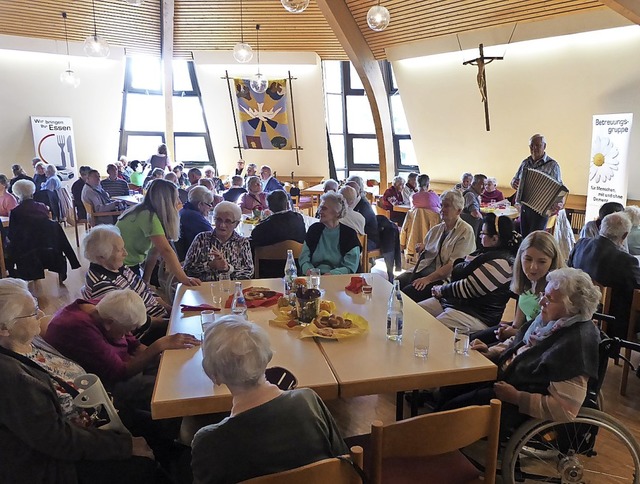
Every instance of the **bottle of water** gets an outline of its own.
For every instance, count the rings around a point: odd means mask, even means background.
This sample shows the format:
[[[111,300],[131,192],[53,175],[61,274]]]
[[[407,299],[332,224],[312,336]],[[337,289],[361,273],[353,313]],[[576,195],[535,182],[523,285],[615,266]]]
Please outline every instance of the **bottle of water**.
[[[387,339],[394,341],[401,341],[403,333],[403,307],[402,294],[399,285],[399,281],[395,279],[393,289],[389,298],[387,314]]]
[[[242,289],[242,282],[235,282],[235,290],[232,303],[231,309],[233,314],[243,316],[246,320],[247,307],[245,298]]]
[[[285,272],[284,276],[285,286],[285,294],[290,300],[293,293],[293,287],[294,281],[297,277],[297,269],[295,261],[292,250],[287,250],[287,258],[285,266]]]

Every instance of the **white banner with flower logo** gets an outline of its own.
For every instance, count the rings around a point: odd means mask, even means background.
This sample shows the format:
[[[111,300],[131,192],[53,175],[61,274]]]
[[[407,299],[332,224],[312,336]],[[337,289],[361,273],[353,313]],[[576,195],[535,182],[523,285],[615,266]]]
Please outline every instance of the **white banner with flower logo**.
[[[593,121],[592,142],[586,210],[586,221],[597,219],[599,208],[606,202],[616,202],[626,205],[628,184],[627,175],[627,166],[628,148],[633,117],[632,113],[619,114],[593,115]]]

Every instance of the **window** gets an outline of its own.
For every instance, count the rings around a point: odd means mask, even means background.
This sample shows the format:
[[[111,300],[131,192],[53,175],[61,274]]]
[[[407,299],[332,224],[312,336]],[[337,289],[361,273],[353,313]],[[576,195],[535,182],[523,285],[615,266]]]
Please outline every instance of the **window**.
[[[127,57],[121,127],[120,154],[132,159],[146,160],[155,153],[159,144],[166,142],[166,125],[165,106],[163,97],[161,64],[159,59],[143,57]],[[173,60],[173,106],[174,148],[173,159],[188,165],[216,165],[193,62],[181,60]]]
[[[345,178],[351,174],[360,174],[367,178],[377,178],[374,172],[379,172],[379,156],[374,124],[370,106],[360,79],[350,62],[324,61],[323,66],[326,109],[326,120],[330,143],[338,178]],[[383,72],[388,89],[394,137],[393,137],[396,171],[414,171],[418,169],[415,153],[400,96],[390,64],[385,62]]]

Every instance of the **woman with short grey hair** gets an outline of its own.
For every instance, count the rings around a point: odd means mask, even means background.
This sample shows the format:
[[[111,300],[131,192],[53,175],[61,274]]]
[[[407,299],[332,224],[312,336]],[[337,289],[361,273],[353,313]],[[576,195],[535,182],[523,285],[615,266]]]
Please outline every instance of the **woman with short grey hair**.
[[[175,244],[179,260],[183,261],[192,242],[199,233],[205,232],[214,230],[208,218],[214,205],[213,203],[214,199],[213,193],[205,186],[194,186],[188,193],[188,202],[185,203],[179,213],[180,219],[180,238]]]
[[[168,317],[171,307],[160,298],[155,296],[145,282],[129,268],[124,265],[124,259],[127,253],[119,229],[112,225],[99,225],[86,234],[82,244],[83,256],[91,262],[81,292],[85,299],[101,299],[110,292],[122,289],[131,289],[142,298],[146,309],[147,315],[151,317],[152,323],[161,324],[163,318]]]
[[[54,165],[48,164],[45,169],[46,177],[46,181],[41,185],[41,189],[45,190],[49,190],[55,192],[61,188],[61,184],[60,180],[57,175],[57,170]]]
[[[299,260],[300,267],[303,273],[307,273],[314,268],[319,269],[322,274],[347,274],[357,272],[360,262],[361,245],[356,231],[352,228],[339,222],[346,214],[347,204],[341,193],[329,192],[321,196],[318,211],[320,221],[309,227]]]
[[[19,180],[13,184],[13,192],[18,198],[19,204],[10,211],[9,216],[9,222],[8,234],[9,240],[16,236],[19,226],[23,227],[24,225],[29,224],[36,220],[48,219],[50,214],[49,207],[46,205],[33,199],[35,191],[35,185],[32,181],[26,180]]]
[[[207,426],[197,432],[192,442],[192,468],[195,482],[240,482],[256,477],[295,468],[327,458],[345,454],[348,450],[329,411],[319,397],[311,389],[298,389],[283,391],[265,379],[265,370],[273,355],[267,333],[260,326],[241,317],[231,315],[221,318],[207,330],[203,345],[203,370],[216,385],[226,385],[233,396],[231,415],[219,423]],[[241,454],[246,457],[240,460],[236,457]]]
[[[232,280],[249,279],[253,276],[253,258],[248,238],[243,237],[235,229],[241,221],[242,213],[238,205],[224,200],[214,207],[214,220],[215,228],[211,231],[201,232],[196,236],[188,250],[185,258],[184,269],[187,274],[205,281],[214,281],[219,280],[221,274],[228,274]]]
[[[395,211],[394,206],[406,204],[410,201],[405,199],[403,194],[405,182],[404,178],[400,176],[396,176],[393,180],[392,185],[386,189],[380,200],[380,204],[385,210],[389,211],[390,219],[401,227],[404,222],[406,212]]]

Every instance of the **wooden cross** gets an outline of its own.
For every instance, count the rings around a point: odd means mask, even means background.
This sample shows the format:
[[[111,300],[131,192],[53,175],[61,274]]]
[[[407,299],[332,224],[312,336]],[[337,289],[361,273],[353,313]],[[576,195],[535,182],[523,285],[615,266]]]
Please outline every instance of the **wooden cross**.
[[[473,65],[478,67],[477,82],[481,95],[481,99],[484,105],[486,131],[490,131],[490,127],[489,112],[487,92],[485,66],[495,60],[503,60],[503,57],[484,57],[483,43],[479,44],[479,50],[480,56],[474,59],[464,62],[463,65]]]

